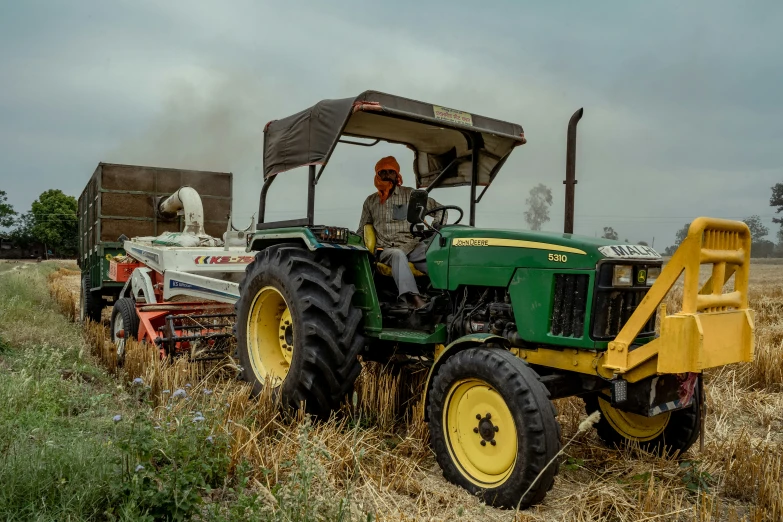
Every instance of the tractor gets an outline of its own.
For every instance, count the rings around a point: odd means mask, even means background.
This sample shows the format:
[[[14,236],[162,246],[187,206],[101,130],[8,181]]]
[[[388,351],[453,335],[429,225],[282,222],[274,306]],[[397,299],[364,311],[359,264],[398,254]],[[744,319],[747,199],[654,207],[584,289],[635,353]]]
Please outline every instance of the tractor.
[[[429,368],[423,396],[431,446],[445,478],[498,507],[527,507],[543,500],[557,473],[561,436],[552,399],[581,396],[588,414],[598,411],[597,434],[609,445],[635,444],[652,452],[677,455],[693,445],[703,430],[704,402],[702,374],[705,369],[752,360],[754,341],[753,311],[748,308],[750,236],[745,223],[712,218],[696,218],[685,240],[667,263],[653,248],[572,234],[575,118],[569,126],[565,233],[476,228],[476,206],[513,151],[527,142],[521,125],[369,90],[354,98],[325,100],[292,116],[269,122],[264,129],[263,179],[256,231],[247,235],[247,250],[256,256],[246,268],[236,305],[237,353],[244,377],[257,392],[270,385],[286,404],[326,418],[350,395],[363,361],[425,363]],[[315,188],[337,144],[372,146],[382,141],[402,145],[413,151],[416,183],[405,216],[412,234],[427,244],[425,272],[414,272],[430,303],[424,315],[400,304],[389,267],[380,262],[372,226],[361,235],[351,229],[315,223]],[[264,218],[267,194],[275,179],[289,170],[307,166],[307,217],[267,223]],[[455,206],[428,208],[431,190],[469,186],[470,200],[465,223],[463,209]],[[681,311],[667,314],[663,300],[684,272]],[[700,266],[711,265],[711,278],[699,286]],[[455,219],[437,226],[447,212]]]

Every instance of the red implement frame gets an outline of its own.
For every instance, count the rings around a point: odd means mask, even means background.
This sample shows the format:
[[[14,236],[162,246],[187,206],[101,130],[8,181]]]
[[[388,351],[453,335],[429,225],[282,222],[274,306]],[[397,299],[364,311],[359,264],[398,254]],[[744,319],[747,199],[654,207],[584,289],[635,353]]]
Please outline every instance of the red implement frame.
[[[142,342],[148,342],[159,347],[161,357],[189,353],[193,341],[204,341],[209,348],[214,347],[217,341],[231,337],[231,322],[234,317],[234,305],[206,302],[167,302],[154,304],[137,303],[137,311],[140,321],[137,339]]]

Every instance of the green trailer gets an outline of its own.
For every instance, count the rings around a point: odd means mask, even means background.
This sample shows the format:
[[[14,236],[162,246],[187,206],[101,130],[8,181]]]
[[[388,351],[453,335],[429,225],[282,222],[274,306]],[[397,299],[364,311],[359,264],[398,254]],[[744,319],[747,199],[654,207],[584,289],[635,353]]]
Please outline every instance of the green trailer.
[[[181,217],[170,219],[163,217],[156,211],[158,202],[183,186],[190,186],[196,189],[202,197],[205,219],[204,225],[206,233],[220,238],[226,230],[232,202],[232,174],[228,173],[104,163],[98,165],[78,201],[79,266],[82,273],[80,299],[80,319],[99,321],[106,303],[116,300],[124,284],[109,277],[110,258],[124,253],[120,236],[133,237],[156,236],[166,232],[181,231],[183,226]]]

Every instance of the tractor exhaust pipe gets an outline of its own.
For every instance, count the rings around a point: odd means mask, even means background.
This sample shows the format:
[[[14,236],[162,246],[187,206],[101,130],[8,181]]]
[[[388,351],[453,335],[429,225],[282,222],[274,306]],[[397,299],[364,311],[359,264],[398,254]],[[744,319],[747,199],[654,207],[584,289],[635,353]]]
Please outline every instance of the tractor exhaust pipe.
[[[583,115],[583,108],[579,108],[572,116],[569,121],[567,133],[566,177],[563,183],[566,185],[564,233],[573,234],[574,218],[574,205],[575,185],[577,181],[575,177],[576,147],[577,125]]]

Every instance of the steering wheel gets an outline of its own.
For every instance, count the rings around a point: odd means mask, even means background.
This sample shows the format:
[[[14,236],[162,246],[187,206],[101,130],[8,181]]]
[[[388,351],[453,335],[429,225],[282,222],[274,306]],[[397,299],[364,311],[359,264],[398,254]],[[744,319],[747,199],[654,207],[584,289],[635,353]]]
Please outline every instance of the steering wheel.
[[[443,222],[446,215],[446,211],[451,210],[455,210],[459,212],[459,218],[452,224],[455,225],[459,223],[463,219],[464,213],[460,207],[453,205],[437,206],[423,214],[422,219],[422,223],[428,230],[421,231],[416,229],[417,224],[412,223],[410,226],[410,233],[415,237],[425,238],[431,236],[434,230],[441,228],[445,223]],[[439,212],[441,213],[440,219],[437,227],[433,227],[426,222],[424,218],[431,216],[434,218],[434,215]],[[433,219],[433,226],[437,220]]]

